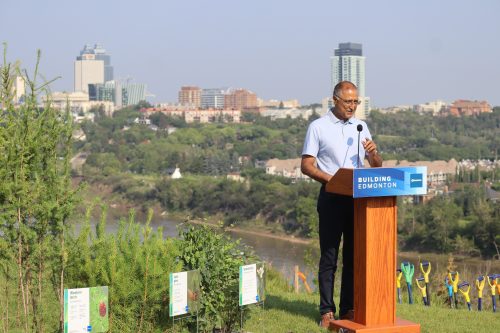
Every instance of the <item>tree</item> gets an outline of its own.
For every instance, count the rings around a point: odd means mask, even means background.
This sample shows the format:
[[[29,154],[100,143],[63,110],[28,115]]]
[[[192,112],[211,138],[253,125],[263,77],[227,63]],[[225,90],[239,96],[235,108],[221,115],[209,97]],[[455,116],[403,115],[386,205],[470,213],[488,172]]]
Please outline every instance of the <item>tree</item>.
[[[49,82],[38,85],[38,64],[41,56],[38,50],[37,64],[32,78],[27,73],[7,62],[4,50],[4,61],[1,67],[0,103],[3,107],[3,111],[0,115],[0,188],[1,222],[0,226],[1,242],[1,260],[16,258],[16,276],[5,274],[5,281],[18,285],[18,304],[22,305],[22,319],[24,331],[44,331],[43,303],[44,297],[51,291],[44,276],[50,275],[54,292],[58,296],[61,307],[60,318],[60,329],[63,330],[63,300],[64,272],[66,261],[65,236],[68,218],[76,201],[76,190],[72,190],[70,167],[72,129],[73,127],[69,111],[61,112],[53,108],[49,97],[42,109],[38,107],[37,97],[41,93],[46,92]],[[12,94],[12,81],[15,76],[22,76],[28,91],[24,104],[15,105]]]

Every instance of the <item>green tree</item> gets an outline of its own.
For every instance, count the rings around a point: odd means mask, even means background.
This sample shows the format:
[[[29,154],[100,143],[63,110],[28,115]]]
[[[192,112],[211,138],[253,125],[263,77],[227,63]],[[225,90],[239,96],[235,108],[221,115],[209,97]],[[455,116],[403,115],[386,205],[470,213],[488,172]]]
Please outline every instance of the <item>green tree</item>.
[[[68,218],[76,201],[75,192],[71,185],[70,163],[71,153],[72,122],[68,111],[62,113],[51,106],[50,96],[42,109],[38,107],[38,95],[45,91],[50,82],[38,84],[38,65],[40,58],[39,50],[36,65],[32,78],[8,62],[4,51],[4,61],[1,69],[0,103],[3,107],[0,117],[0,203],[2,207],[0,230],[2,246],[1,260],[16,259],[16,275],[6,275],[4,280],[17,286],[17,301],[22,310],[20,320],[25,331],[45,331],[44,300],[49,294],[55,292],[61,305],[60,318],[60,330],[62,330],[63,316],[62,306],[63,302],[64,277],[67,255],[65,244],[65,233],[67,229]],[[15,106],[12,94],[12,81],[15,76],[22,76],[27,88],[25,103]],[[47,275],[51,276],[51,286],[46,279]]]

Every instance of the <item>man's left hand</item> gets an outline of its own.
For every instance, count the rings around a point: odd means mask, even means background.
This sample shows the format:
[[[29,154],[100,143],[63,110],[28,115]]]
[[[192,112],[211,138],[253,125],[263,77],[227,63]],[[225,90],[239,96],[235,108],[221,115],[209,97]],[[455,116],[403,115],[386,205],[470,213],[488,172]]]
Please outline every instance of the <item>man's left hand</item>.
[[[365,150],[369,155],[376,154],[378,153],[377,148],[377,146],[374,141],[367,139],[365,139],[362,143]]]

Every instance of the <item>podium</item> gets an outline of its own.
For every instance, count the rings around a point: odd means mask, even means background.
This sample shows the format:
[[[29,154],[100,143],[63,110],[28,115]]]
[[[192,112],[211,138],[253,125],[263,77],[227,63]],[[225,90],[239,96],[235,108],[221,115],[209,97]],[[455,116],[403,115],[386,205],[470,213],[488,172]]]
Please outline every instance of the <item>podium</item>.
[[[354,197],[354,320],[336,320],[330,322],[329,329],[337,332],[348,333],[360,332],[369,333],[381,332],[388,333],[420,333],[420,324],[396,318],[396,304],[395,285],[397,262],[396,254],[397,246],[397,213],[396,196],[403,195],[421,195],[427,193],[427,184],[426,179],[427,171],[425,167],[404,167],[400,168],[384,168],[340,169],[325,186],[328,192]]]

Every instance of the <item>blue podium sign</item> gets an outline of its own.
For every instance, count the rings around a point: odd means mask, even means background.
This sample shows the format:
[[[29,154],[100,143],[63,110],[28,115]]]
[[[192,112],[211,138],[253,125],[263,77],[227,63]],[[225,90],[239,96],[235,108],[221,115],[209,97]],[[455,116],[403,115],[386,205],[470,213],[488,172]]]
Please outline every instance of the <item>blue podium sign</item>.
[[[353,198],[369,197],[392,196],[417,195],[423,195],[427,194],[427,167],[408,167],[378,168],[361,168],[353,170]]]

